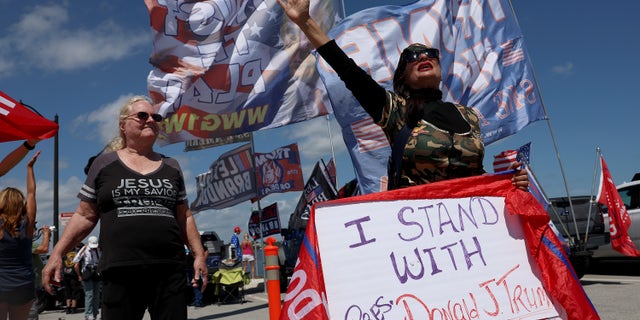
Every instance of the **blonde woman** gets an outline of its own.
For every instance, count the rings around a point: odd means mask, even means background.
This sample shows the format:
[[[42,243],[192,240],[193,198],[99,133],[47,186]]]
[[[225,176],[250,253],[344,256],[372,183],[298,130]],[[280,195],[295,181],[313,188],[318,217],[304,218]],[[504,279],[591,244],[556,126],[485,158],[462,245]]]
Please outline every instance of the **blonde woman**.
[[[245,233],[243,240],[241,243],[242,257],[243,272],[245,272],[246,274],[247,264],[250,264],[251,268],[251,278],[254,279],[256,278],[255,273],[255,258],[253,248],[253,243],[248,233]]]
[[[101,252],[98,268],[102,281],[102,299],[101,320],[142,319],[147,309],[151,319],[187,320],[187,284],[184,278],[184,244],[188,244],[189,248],[194,255],[194,283],[207,274],[206,257],[194,219],[189,208],[184,179],[179,163],[174,159],[155,152],[153,146],[158,136],[163,118],[147,97],[135,96],[124,104],[118,116],[119,137],[110,147],[111,151],[99,155],[89,167],[86,180],[78,195],[80,203],[55,247],[48,262],[43,271],[43,280],[46,289],[51,293],[50,279],[60,280],[61,255],[75,246],[91,232],[100,221],[99,245]]]

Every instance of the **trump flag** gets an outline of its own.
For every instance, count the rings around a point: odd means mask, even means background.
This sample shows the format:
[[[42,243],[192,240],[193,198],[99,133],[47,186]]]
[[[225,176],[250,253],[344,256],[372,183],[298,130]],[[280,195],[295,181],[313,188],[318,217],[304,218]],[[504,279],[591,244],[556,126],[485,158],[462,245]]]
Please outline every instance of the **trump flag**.
[[[256,182],[258,195],[257,199],[252,199],[256,201],[272,193],[281,193],[295,191],[300,191],[304,189],[304,183],[299,152],[297,143],[280,147],[269,153],[255,153],[254,155],[256,174]]]
[[[312,46],[296,25],[285,16],[276,0],[255,1],[219,0],[215,1],[159,0],[145,0],[150,15],[153,46],[150,62],[154,67],[148,76],[148,87],[150,96],[165,118],[158,141],[160,145],[201,138],[221,137],[275,127],[306,120],[329,113],[327,95],[315,69],[315,57],[311,53]],[[328,30],[339,17],[339,0],[313,1],[310,13],[317,18],[322,30]]]
[[[443,100],[473,107],[479,116],[484,143],[488,144],[513,134],[532,122],[546,118],[521,31],[508,0],[470,1],[423,0],[404,6],[384,6],[367,9],[347,17],[330,30],[329,36],[359,65],[384,87],[391,91],[393,75],[401,51],[411,43],[422,43],[440,49],[441,56]],[[351,156],[362,194],[386,190],[385,185],[390,148],[383,134],[324,60],[320,59],[317,64],[321,76],[325,82],[335,116],[342,129],[344,139]]]

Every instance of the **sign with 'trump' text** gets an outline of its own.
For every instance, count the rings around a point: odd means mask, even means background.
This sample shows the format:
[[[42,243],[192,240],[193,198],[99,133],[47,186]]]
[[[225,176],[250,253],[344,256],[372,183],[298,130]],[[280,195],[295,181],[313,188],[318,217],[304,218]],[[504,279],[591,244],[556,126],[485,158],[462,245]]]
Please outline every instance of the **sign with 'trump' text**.
[[[519,216],[510,214],[506,208],[504,196],[471,196],[462,198],[405,200],[327,204],[317,204],[315,208],[315,224],[320,258],[325,285],[328,313],[332,319],[532,319],[556,318],[559,314],[539,278],[540,271],[536,263],[529,259]]]

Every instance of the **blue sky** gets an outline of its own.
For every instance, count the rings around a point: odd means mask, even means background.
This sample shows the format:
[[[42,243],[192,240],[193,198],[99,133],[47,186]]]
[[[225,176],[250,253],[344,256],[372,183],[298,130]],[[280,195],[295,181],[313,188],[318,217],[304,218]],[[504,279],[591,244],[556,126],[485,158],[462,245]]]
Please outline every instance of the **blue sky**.
[[[634,1],[619,1],[613,6],[590,0],[578,2],[513,0],[512,4],[520,24],[550,120],[535,122],[513,136],[486,146],[485,168],[491,172],[493,156],[506,149],[513,149],[532,141],[532,168],[548,196],[565,196],[565,186],[558,158],[561,160],[571,196],[590,194],[594,177],[596,148],[600,147],[616,184],[628,181],[639,168],[640,152],[632,138],[640,113],[634,94],[639,90],[637,76],[640,72],[637,37],[640,25],[637,15],[640,4]],[[88,158],[97,152],[116,132],[115,113],[129,95],[147,93],[146,78],[151,68],[148,62],[151,46],[148,12],[143,1],[112,0],[108,1],[66,1],[0,0],[0,90],[35,108],[47,118],[59,117],[59,212],[73,211],[78,203],[76,195],[85,177],[82,170]],[[337,160],[339,185],[355,177],[336,123],[323,117],[303,123],[255,133],[256,152],[269,152],[278,147],[298,142],[306,181],[315,162],[322,157],[327,162],[331,157],[331,145],[327,130],[332,130],[333,147]],[[52,224],[53,217],[54,139],[39,143],[37,148],[43,152],[35,168],[38,185],[38,224]],[[231,146],[185,153],[183,144],[179,143],[155,149],[179,160],[184,171],[190,202],[195,198],[195,176],[206,171],[213,160]],[[245,227],[254,204],[244,203],[227,209],[205,211],[196,215],[199,230],[215,230],[225,241],[229,240],[234,225]],[[260,202],[263,208],[277,201],[283,226],[285,226],[300,194],[296,192],[269,195]],[[17,186],[24,190],[26,160],[0,180],[0,187]],[[386,4],[406,4],[412,1],[346,1],[345,10],[350,14],[368,7]],[[20,142],[0,143],[0,157],[13,150]],[[555,137],[559,152],[554,148],[551,131]]]

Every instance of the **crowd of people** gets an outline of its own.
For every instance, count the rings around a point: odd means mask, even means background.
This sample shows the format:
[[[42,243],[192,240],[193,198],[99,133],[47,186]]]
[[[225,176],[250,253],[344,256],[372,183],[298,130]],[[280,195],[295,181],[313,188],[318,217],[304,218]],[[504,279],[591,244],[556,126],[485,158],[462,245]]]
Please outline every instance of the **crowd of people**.
[[[44,267],[40,270],[32,258],[49,250],[50,227],[43,228],[43,242],[35,247],[32,242],[36,227],[36,188],[34,168],[39,152],[28,161],[26,193],[10,187],[0,191],[0,319],[27,319],[34,301],[36,286],[41,282],[48,293],[53,294],[52,283],[61,283],[64,287],[66,313],[78,312],[79,299],[84,296],[84,319],[96,319],[99,313],[102,319],[141,319],[146,311],[154,319],[187,319],[188,295],[176,292],[187,292],[192,286],[195,298],[191,303],[201,304],[200,298],[205,286],[207,252],[203,247],[194,218],[189,208],[182,169],[176,160],[154,151],[153,147],[159,134],[159,124],[163,119],[146,96],[134,96],[123,105],[117,118],[119,135],[98,155],[92,158],[86,169],[87,178],[78,194],[79,204]],[[472,108],[442,100],[441,83],[440,50],[421,44],[412,44],[403,50],[395,70],[393,91],[385,90],[339,48],[321,29],[309,13],[309,0],[278,0],[288,17],[300,28],[320,54],[337,73],[375,122],[383,129],[393,150],[389,182],[391,188],[402,188],[443,180],[484,174],[483,162],[484,150],[478,117]],[[231,241],[232,255],[245,271],[255,277],[253,244],[248,234],[240,241],[241,227],[235,227]],[[9,171],[34,149],[39,140],[27,140],[0,162],[0,177]],[[529,181],[525,170],[515,170],[512,180],[515,187],[526,190]],[[99,237],[91,236],[86,244],[76,250],[81,242],[90,235],[100,221]],[[188,278],[185,282],[185,264],[189,257]]]

